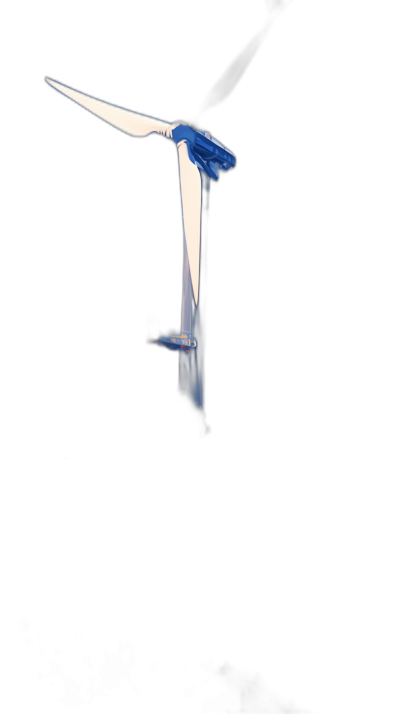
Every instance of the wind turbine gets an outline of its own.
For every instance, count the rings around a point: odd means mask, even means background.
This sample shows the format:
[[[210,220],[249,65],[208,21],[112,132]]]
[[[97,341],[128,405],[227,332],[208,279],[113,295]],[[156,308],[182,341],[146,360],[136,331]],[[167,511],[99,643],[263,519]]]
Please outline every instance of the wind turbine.
[[[278,18],[293,0],[264,0],[269,17],[231,64],[204,99],[189,122],[177,121],[172,124],[101,101],[46,77],[48,84],[96,116],[129,135],[136,137],[143,137],[156,133],[175,143],[178,155],[183,227],[183,260],[181,322],[181,331],[146,338],[147,344],[178,353],[178,388],[181,394],[187,394],[194,405],[202,411],[205,423],[205,398],[204,367],[206,324],[204,270],[206,259],[205,231],[209,210],[210,181],[218,182],[220,172],[225,173],[235,168],[237,160],[233,153],[208,133],[197,128],[200,115],[209,108],[222,102],[231,94]],[[211,430],[206,424],[206,432]]]

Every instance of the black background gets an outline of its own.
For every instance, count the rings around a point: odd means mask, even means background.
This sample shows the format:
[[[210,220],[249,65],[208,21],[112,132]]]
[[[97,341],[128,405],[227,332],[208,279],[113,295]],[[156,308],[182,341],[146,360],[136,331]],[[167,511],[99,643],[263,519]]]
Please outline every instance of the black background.
[[[173,144],[154,135],[139,140],[126,136],[55,91],[44,80],[45,76],[102,100],[166,121],[186,120],[264,20],[263,2],[193,6],[149,5],[134,11],[125,7],[88,11],[66,7],[33,19],[34,36],[24,49],[26,70],[19,94],[31,131],[23,133],[25,170],[15,229],[18,264],[14,303],[18,316],[15,393],[12,417],[15,426],[18,518],[20,621],[58,641],[59,651],[70,652],[72,631],[93,633],[92,653],[100,650],[111,631],[135,631],[135,657],[145,661],[156,648],[167,649],[193,631],[190,647],[211,649],[214,635],[250,652],[255,631],[278,682],[289,682],[310,706],[329,707],[335,682],[341,679],[332,638],[340,615],[343,581],[337,522],[343,518],[345,447],[353,435],[346,418],[353,408],[348,388],[349,280],[352,260],[338,224],[333,161],[335,150],[332,104],[334,86],[325,44],[330,15],[295,0],[264,44],[234,92],[224,103],[208,112],[200,125],[237,155],[237,168],[212,186],[208,271],[208,311],[206,407],[212,434],[199,442],[196,416],[176,392],[176,355],[145,347],[147,315],[158,314],[162,329],[179,329],[182,269],[182,233],[177,154]]]

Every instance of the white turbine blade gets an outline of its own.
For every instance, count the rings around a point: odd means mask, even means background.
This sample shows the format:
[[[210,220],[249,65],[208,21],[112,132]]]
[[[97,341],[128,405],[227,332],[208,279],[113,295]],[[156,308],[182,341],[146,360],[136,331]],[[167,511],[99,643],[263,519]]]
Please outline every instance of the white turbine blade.
[[[165,133],[170,125],[170,123],[125,109],[90,96],[51,79],[46,77],[45,79],[48,84],[89,111],[116,128],[130,135],[137,137],[143,137],[153,132]]]
[[[200,172],[196,165],[192,163],[188,154],[187,143],[183,141],[177,145],[178,151],[183,221],[194,299],[197,307],[198,302],[199,286],[200,258],[201,214],[201,179]]]

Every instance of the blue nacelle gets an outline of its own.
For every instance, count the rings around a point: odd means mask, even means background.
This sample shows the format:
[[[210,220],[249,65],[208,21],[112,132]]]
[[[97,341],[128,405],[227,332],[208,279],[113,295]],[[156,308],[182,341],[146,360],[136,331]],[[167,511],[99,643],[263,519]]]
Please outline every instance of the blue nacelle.
[[[198,164],[211,178],[218,181],[218,169],[228,170],[236,165],[236,158],[223,146],[213,138],[207,136],[203,133],[193,129],[189,125],[179,124],[172,132],[172,136],[175,143],[185,140],[188,142],[188,151],[191,161]]]

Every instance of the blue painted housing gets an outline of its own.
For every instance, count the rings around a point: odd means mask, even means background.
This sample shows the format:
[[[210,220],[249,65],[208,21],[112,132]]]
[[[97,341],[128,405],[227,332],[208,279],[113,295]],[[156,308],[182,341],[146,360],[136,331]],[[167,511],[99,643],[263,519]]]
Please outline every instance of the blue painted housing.
[[[188,142],[188,151],[191,161],[198,164],[211,178],[218,181],[218,169],[228,170],[236,165],[236,157],[215,140],[206,136],[201,132],[195,130],[188,125],[180,124],[172,131],[172,136],[175,143],[185,140]]]

